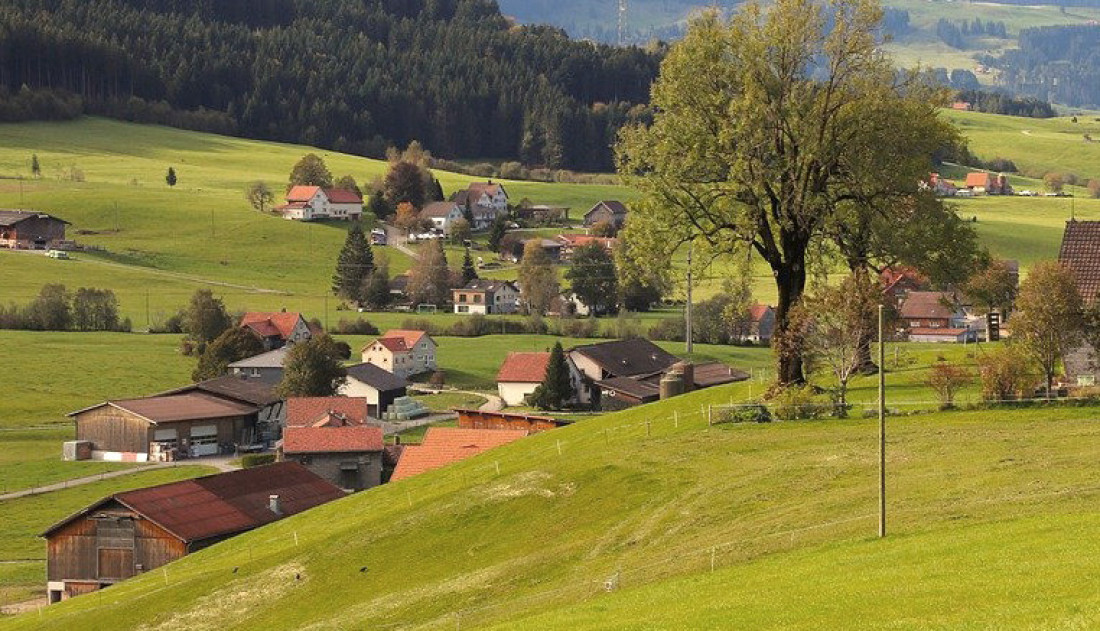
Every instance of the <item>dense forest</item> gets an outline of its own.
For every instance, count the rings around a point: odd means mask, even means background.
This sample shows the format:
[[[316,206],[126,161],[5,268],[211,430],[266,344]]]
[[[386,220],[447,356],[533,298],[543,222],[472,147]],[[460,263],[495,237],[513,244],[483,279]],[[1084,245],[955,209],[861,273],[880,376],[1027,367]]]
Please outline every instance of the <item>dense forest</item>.
[[[657,72],[659,55],[637,48],[616,48],[573,41],[555,27],[518,27],[502,16],[494,0],[6,0],[0,8],[0,117],[56,117],[72,110],[75,97],[84,111],[127,119],[235,133],[250,137],[302,143],[380,157],[387,146],[418,140],[440,157],[518,159],[533,165],[595,171],[612,168],[611,142],[623,122],[647,116],[648,89]]]
[[[984,57],[981,61],[1001,70],[1001,85],[1015,93],[1030,95],[1042,100],[1083,107],[1100,107],[1100,25],[1054,26],[1024,29],[1019,33],[1019,48],[1007,51],[1000,57]]]

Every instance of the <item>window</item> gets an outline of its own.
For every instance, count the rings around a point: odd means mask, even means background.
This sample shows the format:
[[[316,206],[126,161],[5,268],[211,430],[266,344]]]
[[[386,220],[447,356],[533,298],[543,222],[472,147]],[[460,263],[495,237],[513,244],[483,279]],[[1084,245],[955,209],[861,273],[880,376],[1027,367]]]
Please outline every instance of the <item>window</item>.
[[[460,313],[468,313],[470,308],[466,305],[459,305],[457,308],[457,312]]]
[[[472,297],[474,298],[473,302],[476,304],[480,304],[481,302],[481,296],[480,294],[476,294]]]
[[[467,295],[465,294],[459,294],[459,302],[462,303],[466,303],[467,301]]]

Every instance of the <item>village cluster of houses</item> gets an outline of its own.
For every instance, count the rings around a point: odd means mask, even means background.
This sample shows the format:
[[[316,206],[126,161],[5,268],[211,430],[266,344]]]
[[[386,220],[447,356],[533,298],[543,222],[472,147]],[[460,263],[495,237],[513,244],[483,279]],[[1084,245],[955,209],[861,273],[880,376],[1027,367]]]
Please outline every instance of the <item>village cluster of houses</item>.
[[[982,340],[995,341],[999,338],[1000,325],[1006,314],[984,312],[962,291],[931,291],[928,279],[914,269],[905,266],[885,269],[880,276],[885,296],[898,315],[897,334],[899,338],[913,342],[968,343]],[[1019,263],[1014,260],[1001,261],[1014,275],[1018,283]]]
[[[984,195],[1014,195],[1015,193],[1005,174],[993,174],[988,172],[981,171],[968,173],[965,181],[961,186],[935,172],[930,174],[926,184],[938,197],[970,197]]]

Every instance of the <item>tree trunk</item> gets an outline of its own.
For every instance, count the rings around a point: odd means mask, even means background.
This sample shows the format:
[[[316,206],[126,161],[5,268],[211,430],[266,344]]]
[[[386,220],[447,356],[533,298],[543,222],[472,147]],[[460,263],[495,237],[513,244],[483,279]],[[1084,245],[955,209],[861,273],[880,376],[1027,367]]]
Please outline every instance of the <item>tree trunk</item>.
[[[800,300],[804,292],[806,283],[806,271],[802,259],[791,262],[786,261],[772,265],[779,297],[776,309],[776,319],[774,336],[781,341],[777,346],[777,381],[779,386],[799,385],[804,383],[802,348],[782,342],[788,334],[790,313]]]

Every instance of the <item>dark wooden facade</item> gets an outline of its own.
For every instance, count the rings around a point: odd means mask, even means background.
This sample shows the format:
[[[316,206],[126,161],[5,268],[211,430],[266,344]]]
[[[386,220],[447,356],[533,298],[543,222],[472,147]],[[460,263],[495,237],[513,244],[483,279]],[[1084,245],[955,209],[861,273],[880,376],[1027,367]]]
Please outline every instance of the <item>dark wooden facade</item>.
[[[110,501],[50,533],[47,538],[47,578],[50,583],[50,601],[54,602],[92,591],[166,564],[185,555],[190,551],[185,543],[156,524],[116,501]]]
[[[241,416],[153,423],[130,411],[109,404],[74,414],[77,440],[93,442],[93,450],[103,452],[148,453],[152,442],[157,441],[157,430],[175,430],[177,446],[182,450],[191,448],[193,427],[217,426],[217,443],[226,444],[239,442],[245,430],[255,424],[255,416]]]
[[[65,240],[66,222],[46,214],[26,212],[12,218],[0,225],[0,247],[20,249],[49,249],[55,247],[60,242]],[[15,214],[8,211],[4,213]]]

